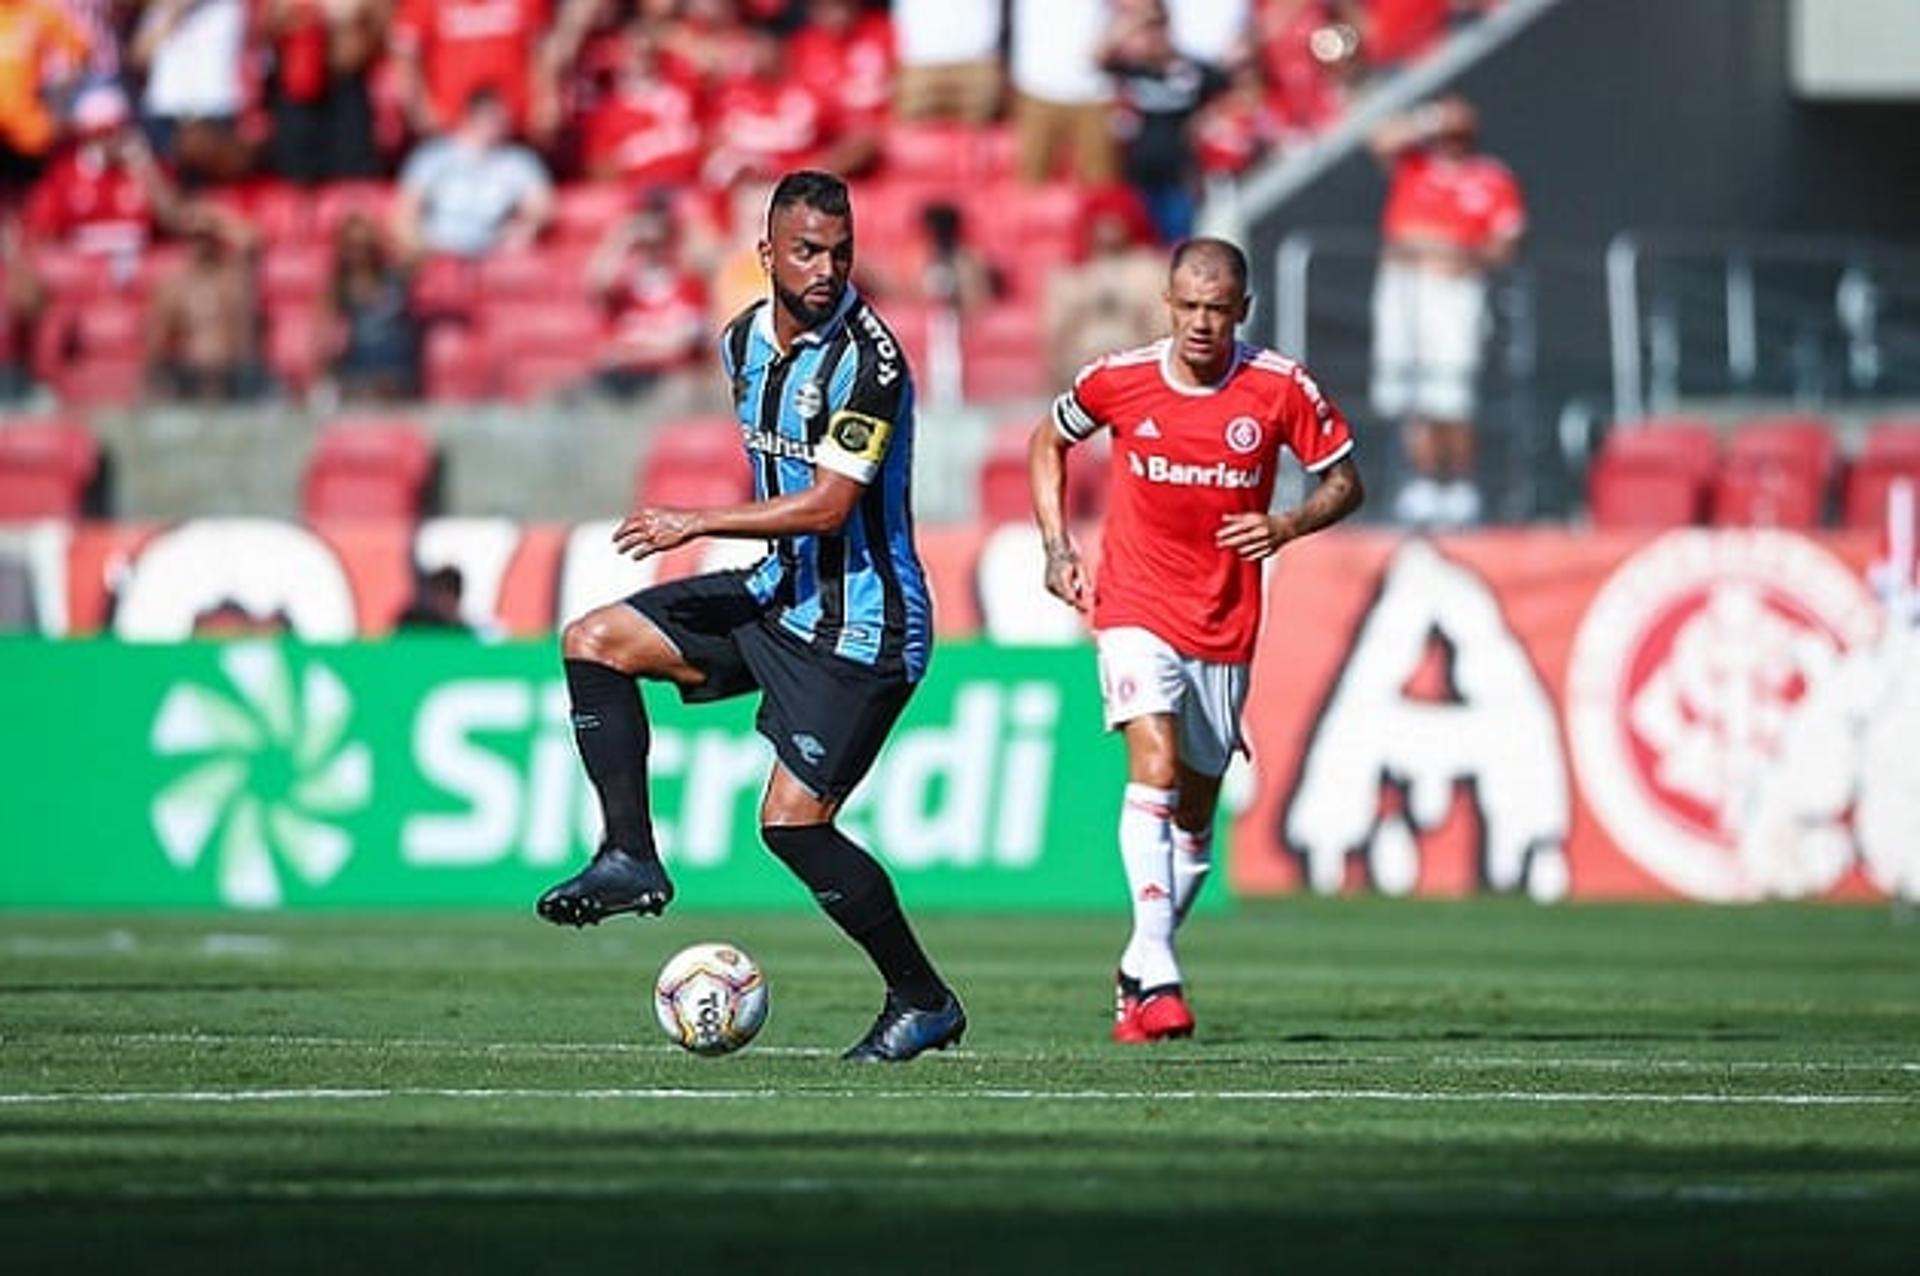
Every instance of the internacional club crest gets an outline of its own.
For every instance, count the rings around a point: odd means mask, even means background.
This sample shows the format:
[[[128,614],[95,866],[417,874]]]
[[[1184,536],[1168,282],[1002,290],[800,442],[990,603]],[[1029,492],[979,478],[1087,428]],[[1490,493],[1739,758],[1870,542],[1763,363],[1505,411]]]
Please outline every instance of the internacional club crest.
[[[1225,428],[1225,441],[1234,452],[1244,455],[1254,453],[1260,448],[1263,437],[1262,427],[1255,417],[1243,415],[1232,419]]]
[[[1617,845],[1654,877],[1686,896],[1709,900],[1747,900],[1760,892],[1738,850],[1752,787],[1778,759],[1788,724],[1797,708],[1853,648],[1872,640],[1879,626],[1876,603],[1861,581],[1829,552],[1808,539],[1784,531],[1685,531],[1666,534],[1623,564],[1596,595],[1576,635],[1568,671],[1567,728],[1583,793]]]

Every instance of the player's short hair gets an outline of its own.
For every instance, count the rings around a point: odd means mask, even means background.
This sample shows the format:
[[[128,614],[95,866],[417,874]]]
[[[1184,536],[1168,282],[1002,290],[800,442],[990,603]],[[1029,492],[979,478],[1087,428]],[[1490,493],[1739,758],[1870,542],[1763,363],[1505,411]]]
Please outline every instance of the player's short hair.
[[[804,206],[826,215],[851,220],[852,212],[848,187],[840,177],[824,171],[803,169],[786,173],[775,187],[769,200],[767,230],[771,238],[773,218],[780,209],[796,206]]]
[[[1224,239],[1209,237],[1196,237],[1181,241],[1173,250],[1169,270],[1169,278],[1189,264],[1205,273],[1224,271],[1232,278],[1240,294],[1244,296],[1248,291],[1250,271],[1246,256],[1238,246]]]

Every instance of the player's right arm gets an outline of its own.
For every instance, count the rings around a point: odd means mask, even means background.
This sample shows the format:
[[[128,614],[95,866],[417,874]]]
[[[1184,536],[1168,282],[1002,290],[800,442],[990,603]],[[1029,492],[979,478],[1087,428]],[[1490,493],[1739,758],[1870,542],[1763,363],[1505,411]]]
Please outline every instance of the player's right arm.
[[[1091,586],[1068,529],[1065,504],[1066,451],[1105,426],[1088,404],[1088,398],[1098,399],[1100,362],[1081,370],[1072,387],[1057,398],[1047,418],[1036,426],[1029,439],[1028,455],[1031,496],[1046,556],[1045,584],[1048,591],[1084,613],[1091,607]]]

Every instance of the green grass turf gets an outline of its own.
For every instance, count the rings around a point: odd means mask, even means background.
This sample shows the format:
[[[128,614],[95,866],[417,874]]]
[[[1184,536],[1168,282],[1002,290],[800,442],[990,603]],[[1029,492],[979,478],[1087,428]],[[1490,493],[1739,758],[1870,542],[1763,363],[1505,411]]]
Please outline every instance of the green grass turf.
[[[1105,1042],[1117,918],[929,917],[921,929],[966,996],[974,1024],[962,1050],[897,1069],[845,1066],[832,1055],[866,1028],[879,994],[857,953],[814,916],[678,914],[575,934],[496,915],[0,916],[0,1270],[32,1271],[662,1270],[1324,1271],[1920,1270],[1920,925],[1870,907],[1655,908],[1350,900],[1282,902],[1200,919],[1182,942],[1202,1028],[1196,1040],[1141,1050]],[[646,998],[653,969],[677,945],[711,937],[746,944],[769,970],[774,1016],[753,1049],[720,1061],[685,1056],[656,1035]],[[112,1101],[21,1102],[52,1093],[117,1097]],[[217,1104],[182,1095],[254,1093]]]

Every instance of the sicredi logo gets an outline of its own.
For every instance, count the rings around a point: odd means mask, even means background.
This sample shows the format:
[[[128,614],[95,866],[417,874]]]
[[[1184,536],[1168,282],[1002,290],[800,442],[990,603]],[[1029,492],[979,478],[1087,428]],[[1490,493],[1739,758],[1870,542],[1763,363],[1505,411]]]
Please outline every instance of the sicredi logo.
[[[1873,638],[1879,624],[1876,604],[1860,580],[1818,544],[1790,533],[1762,530],[1670,532],[1622,565],[1596,596],[1576,635],[1568,672],[1567,728],[1583,790],[1600,821],[1623,851],[1662,882],[1691,897],[1712,900],[1751,899],[1758,889],[1737,851],[1750,793],[1778,758],[1785,729],[1798,705],[1833,671],[1846,651]]]
[[[281,648],[273,644],[239,644],[224,650],[219,661],[229,686],[212,688],[193,682],[178,682],[165,695],[151,729],[151,745],[159,756],[195,758],[195,763],[156,797],[150,814],[154,830],[170,863],[190,871],[210,855],[216,860],[218,898],[234,907],[271,908],[283,901],[282,872],[290,872],[310,885],[323,885],[339,873],[353,853],[351,836],[331,820],[365,808],[372,796],[372,758],[366,745],[345,737],[353,705],[343,681],[322,663],[307,661],[297,679]]]

